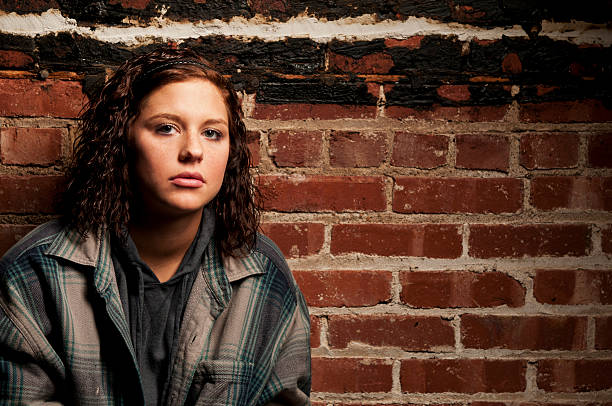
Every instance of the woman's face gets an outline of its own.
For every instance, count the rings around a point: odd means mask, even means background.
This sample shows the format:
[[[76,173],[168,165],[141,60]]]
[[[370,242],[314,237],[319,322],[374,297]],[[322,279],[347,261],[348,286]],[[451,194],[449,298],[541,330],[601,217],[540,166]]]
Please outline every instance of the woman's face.
[[[134,154],[131,164],[132,177],[137,184],[135,190],[146,213],[167,216],[182,215],[199,211],[216,196],[222,184],[230,148],[227,110],[221,93],[217,87],[210,82],[202,79],[191,79],[184,81],[167,84],[153,91],[142,100],[139,113],[130,124],[130,139]]]

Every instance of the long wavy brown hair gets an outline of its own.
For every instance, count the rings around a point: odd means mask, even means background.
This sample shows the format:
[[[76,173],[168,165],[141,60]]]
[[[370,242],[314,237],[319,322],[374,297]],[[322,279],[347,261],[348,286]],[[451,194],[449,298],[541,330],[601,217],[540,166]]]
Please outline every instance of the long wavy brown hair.
[[[251,159],[247,144],[247,136],[239,100],[231,82],[223,76],[203,57],[190,49],[173,49],[168,47],[135,57],[125,62],[93,96],[82,113],[72,159],[67,168],[67,187],[60,201],[61,217],[64,223],[75,228],[84,235],[91,231],[96,232],[103,227],[121,237],[130,219],[130,203],[134,203],[133,188],[130,184],[130,144],[128,137],[130,120],[138,114],[141,102],[152,91],[166,84],[196,78],[207,80],[216,86],[222,93],[229,117],[230,149],[222,187],[216,197],[209,203],[214,210],[216,218],[215,237],[223,254],[232,255],[244,253],[253,246],[260,217],[258,191],[249,172]]]

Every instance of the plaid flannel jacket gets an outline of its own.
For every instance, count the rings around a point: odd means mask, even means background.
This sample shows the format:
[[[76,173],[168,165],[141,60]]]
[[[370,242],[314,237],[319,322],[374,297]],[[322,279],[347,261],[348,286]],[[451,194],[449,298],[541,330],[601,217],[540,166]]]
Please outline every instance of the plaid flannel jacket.
[[[108,235],[89,236],[85,238],[53,221],[37,228],[16,245],[0,260],[0,404],[111,405],[143,405],[143,396],[138,369],[113,270]],[[209,244],[186,306],[176,347],[174,361],[163,405],[258,405],[270,402],[285,404],[308,404],[310,387],[309,319],[306,305],[278,248],[267,237],[259,236],[255,249],[245,258],[221,258],[213,241]]]

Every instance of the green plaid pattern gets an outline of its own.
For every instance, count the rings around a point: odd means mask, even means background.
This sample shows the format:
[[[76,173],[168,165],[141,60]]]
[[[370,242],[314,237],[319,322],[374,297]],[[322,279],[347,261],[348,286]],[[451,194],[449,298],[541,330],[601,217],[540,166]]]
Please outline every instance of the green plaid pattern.
[[[0,260],[0,405],[18,405],[41,401],[51,405],[142,405],[144,401],[139,373],[112,266],[109,239],[105,232],[84,238],[54,221],[39,227],[25,237]],[[307,307],[278,248],[267,237],[259,236],[256,248],[245,258],[221,258],[213,241],[209,244],[185,309],[168,391],[163,405],[261,405],[270,402],[285,404],[309,404],[310,378],[309,319]]]

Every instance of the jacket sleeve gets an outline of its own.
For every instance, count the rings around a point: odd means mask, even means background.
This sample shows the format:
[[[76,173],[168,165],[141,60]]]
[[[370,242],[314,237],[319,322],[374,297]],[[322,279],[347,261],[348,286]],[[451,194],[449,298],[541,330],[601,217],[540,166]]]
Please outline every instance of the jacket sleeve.
[[[34,405],[41,404],[58,405],[56,385],[62,370],[62,363],[57,354],[50,344],[47,337],[51,327],[51,323],[47,316],[47,307],[37,275],[34,271],[32,262],[24,258],[21,262],[7,256],[0,260],[0,405]]]
[[[9,318],[7,312],[9,311],[4,300],[0,298],[0,405],[62,405],[56,401],[51,401],[55,392],[55,386],[53,382],[40,359],[40,351],[31,346],[17,327],[14,321]]]
[[[268,391],[282,386],[282,388],[267,405],[305,405],[310,404],[311,370],[310,337],[310,321],[307,306],[301,293],[296,286],[297,305],[284,341],[272,373],[273,378],[268,383]]]

